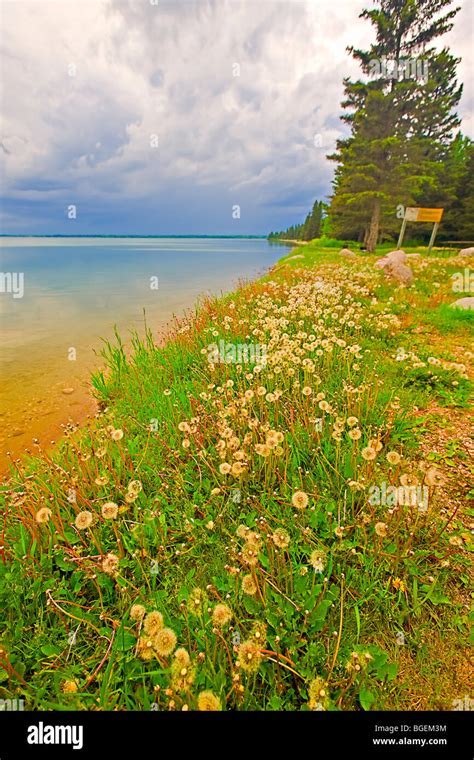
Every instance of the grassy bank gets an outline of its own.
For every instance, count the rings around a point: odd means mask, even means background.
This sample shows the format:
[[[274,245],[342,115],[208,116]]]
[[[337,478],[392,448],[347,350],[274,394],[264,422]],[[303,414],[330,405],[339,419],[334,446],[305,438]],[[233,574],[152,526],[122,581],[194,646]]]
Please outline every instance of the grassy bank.
[[[453,709],[453,701],[469,693],[467,651],[469,561],[468,417],[471,369],[472,314],[446,308],[453,299],[451,275],[466,266],[448,250],[412,260],[416,284],[404,290],[386,282],[369,255],[343,261],[336,250],[309,244],[284,257],[269,275],[222,299],[205,301],[196,313],[174,324],[165,347],[156,347],[152,333],[134,339],[131,358],[120,343],[106,347],[107,372],[97,373],[92,382],[103,409],[95,425],[66,439],[60,450],[22,464],[5,489],[1,531],[0,596],[0,697],[22,697],[28,709],[227,709],[248,710]],[[246,362],[259,347],[260,364]],[[218,351],[233,361],[219,361]]]

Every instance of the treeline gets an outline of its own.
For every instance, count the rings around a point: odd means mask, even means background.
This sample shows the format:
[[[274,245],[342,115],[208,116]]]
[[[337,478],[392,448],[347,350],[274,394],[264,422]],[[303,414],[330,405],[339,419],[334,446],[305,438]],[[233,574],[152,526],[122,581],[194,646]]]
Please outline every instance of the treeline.
[[[271,232],[268,237],[269,240],[298,240],[309,241],[320,236],[322,231],[323,224],[327,211],[327,205],[321,201],[315,201],[311,210],[306,217],[305,221],[300,224],[290,226],[286,230],[278,232]]]
[[[350,128],[350,136],[337,141],[336,152],[327,158],[337,163],[329,214],[329,230],[333,237],[360,241],[369,251],[373,251],[377,243],[397,237],[405,206],[443,207],[445,211],[438,239],[474,240],[474,143],[459,132],[460,120],[455,112],[463,90],[455,77],[459,60],[452,55],[447,47],[438,50],[429,44],[449,32],[459,8],[452,8],[452,0],[377,0],[372,8],[360,14],[375,27],[375,42],[366,50],[347,48],[359,63],[364,76],[356,81],[344,80],[343,122]],[[408,225],[408,234],[419,239],[429,235],[432,225]]]

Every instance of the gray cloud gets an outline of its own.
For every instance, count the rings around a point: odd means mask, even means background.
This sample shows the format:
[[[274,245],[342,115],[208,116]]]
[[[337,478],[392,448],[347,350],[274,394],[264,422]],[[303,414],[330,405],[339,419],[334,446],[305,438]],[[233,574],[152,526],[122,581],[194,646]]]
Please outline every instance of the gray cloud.
[[[2,212],[4,231],[20,231],[23,218],[25,231],[70,232],[63,209],[71,202],[83,208],[76,231],[91,231],[92,219],[100,232],[127,223],[129,231],[160,232],[266,232],[271,227],[283,227],[305,213],[311,200],[328,196],[334,166],[325,159],[343,130],[339,117],[343,76],[358,76],[358,67],[346,53],[347,44],[366,45],[371,39],[370,25],[357,17],[365,0],[303,0],[299,2],[219,0],[162,0],[155,6],[148,0],[75,0],[3,2],[4,95],[0,163],[6,178]],[[465,2],[457,24],[447,40],[456,54],[464,56],[459,76],[467,84],[460,110],[464,131],[473,137],[472,63],[469,24],[473,6]],[[234,203],[243,207],[238,230],[229,211]]]

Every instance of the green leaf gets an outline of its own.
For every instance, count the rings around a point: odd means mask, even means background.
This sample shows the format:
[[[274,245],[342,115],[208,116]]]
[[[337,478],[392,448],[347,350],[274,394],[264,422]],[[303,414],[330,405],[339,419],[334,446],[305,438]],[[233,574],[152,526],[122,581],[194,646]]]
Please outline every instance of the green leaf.
[[[361,705],[364,710],[368,711],[371,707],[375,700],[375,696],[366,686],[362,686],[359,692],[359,700]]]
[[[41,652],[47,656],[56,656],[60,654],[61,650],[60,648],[56,646],[51,644],[48,644],[41,647]]]

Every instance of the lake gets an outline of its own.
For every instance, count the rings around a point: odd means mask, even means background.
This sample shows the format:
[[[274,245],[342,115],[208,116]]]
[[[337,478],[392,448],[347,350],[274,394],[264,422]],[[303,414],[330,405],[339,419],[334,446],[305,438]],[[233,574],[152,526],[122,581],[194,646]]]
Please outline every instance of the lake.
[[[285,253],[285,246],[272,244],[263,239],[193,238],[3,238],[0,242],[0,261],[2,276],[0,295],[1,320],[0,383],[0,470],[5,473],[7,450],[15,456],[31,448],[36,437],[45,449],[59,438],[66,423],[80,424],[87,416],[95,413],[95,406],[88,389],[89,373],[102,363],[96,353],[102,346],[101,338],[111,339],[115,324],[125,340],[132,329],[143,330],[143,308],[148,326],[157,334],[173,317],[192,307],[200,296],[227,292],[235,288],[239,280],[254,278],[268,269]]]

